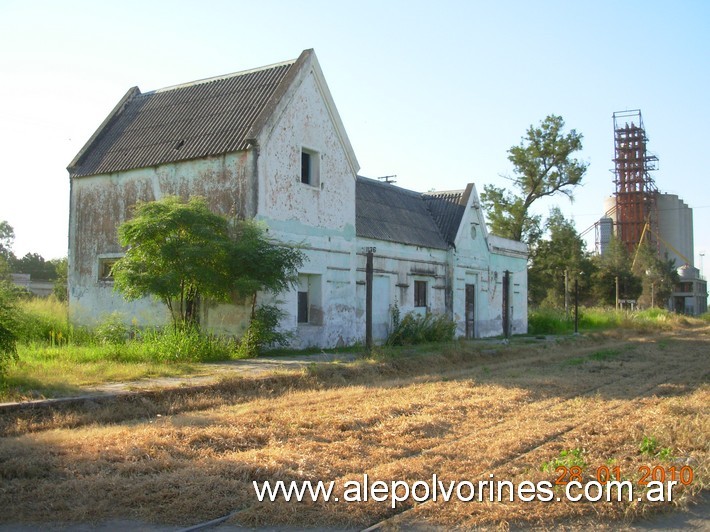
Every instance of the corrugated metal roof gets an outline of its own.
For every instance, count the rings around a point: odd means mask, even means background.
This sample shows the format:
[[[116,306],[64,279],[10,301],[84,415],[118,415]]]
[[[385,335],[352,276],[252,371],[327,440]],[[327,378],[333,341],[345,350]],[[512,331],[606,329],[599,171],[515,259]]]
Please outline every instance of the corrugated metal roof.
[[[272,98],[278,98],[277,90],[296,60],[280,64],[142,94],[136,89],[127,95],[125,103],[120,104],[87,144],[69,169],[73,177],[108,173],[239,151],[247,149],[250,131],[264,109],[273,105]]]
[[[447,243],[454,245],[457,232],[465,210],[465,205],[462,201],[464,195],[464,191],[452,191],[448,192],[428,193],[424,195],[427,206]]]
[[[448,246],[432,215],[422,194],[408,190],[389,184],[358,176],[356,186],[356,236],[412,245],[447,250]]]

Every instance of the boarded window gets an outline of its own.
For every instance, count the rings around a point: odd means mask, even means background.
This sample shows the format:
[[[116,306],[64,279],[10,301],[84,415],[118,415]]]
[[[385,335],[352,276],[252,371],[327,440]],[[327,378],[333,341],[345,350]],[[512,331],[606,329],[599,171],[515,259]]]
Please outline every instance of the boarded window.
[[[427,281],[414,281],[414,307],[427,307]]]

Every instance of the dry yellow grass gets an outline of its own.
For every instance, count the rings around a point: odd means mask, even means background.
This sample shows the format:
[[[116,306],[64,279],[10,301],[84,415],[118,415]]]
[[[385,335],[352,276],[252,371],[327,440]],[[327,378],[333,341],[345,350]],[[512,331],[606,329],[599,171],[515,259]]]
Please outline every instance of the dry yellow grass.
[[[609,523],[666,507],[648,503],[427,503],[416,506],[406,503],[393,510],[388,502],[258,503],[252,487],[252,480],[336,480],[336,495],[342,495],[345,480],[361,480],[364,473],[378,480],[429,480],[434,472],[443,480],[503,479],[512,481],[554,479],[554,473],[543,473],[539,467],[565,450],[583,448],[587,478],[600,465],[616,463],[633,479],[640,464],[663,465],[662,459],[638,453],[644,436],[656,438],[660,447],[671,447],[674,459],[692,465],[696,480],[677,496],[680,504],[707,484],[710,388],[708,382],[710,327],[654,333],[619,333],[559,343],[531,344],[482,353],[469,346],[452,347],[439,354],[311,368],[300,375],[285,375],[229,381],[196,393],[172,392],[110,403],[76,406],[43,413],[29,411],[11,419],[0,419],[0,428],[7,435],[0,440],[0,517],[3,522],[94,522],[117,518],[188,525],[236,512],[230,522],[249,526],[282,525],[297,527],[364,527],[389,518],[388,526],[497,527],[516,523],[527,527],[590,518]]]

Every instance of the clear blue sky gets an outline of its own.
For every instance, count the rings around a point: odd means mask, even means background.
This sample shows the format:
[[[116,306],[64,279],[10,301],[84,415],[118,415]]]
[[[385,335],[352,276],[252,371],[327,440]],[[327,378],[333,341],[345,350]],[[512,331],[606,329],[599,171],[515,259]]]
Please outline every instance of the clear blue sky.
[[[21,255],[31,250],[49,258],[66,256],[69,192],[66,166],[128,88],[137,85],[144,91],[296,58],[303,49],[314,47],[361,166],[360,174],[372,177],[397,174],[398,185],[418,190],[463,188],[467,182],[504,185],[511,171],[506,150],[519,142],[527,127],[554,112],[585,137],[582,159],[590,163],[584,186],[576,191],[574,205],[562,196],[539,208],[545,214],[551,204],[559,204],[582,232],[602,214],[602,198],[612,193],[613,111],[641,108],[652,152],[660,158],[659,170],[653,174],[659,190],[679,194],[694,209],[696,266],[701,252],[710,251],[710,190],[706,158],[710,127],[710,1],[536,1],[269,1],[194,1],[51,2],[0,0],[0,153],[3,160],[0,215],[16,229],[15,253]]]

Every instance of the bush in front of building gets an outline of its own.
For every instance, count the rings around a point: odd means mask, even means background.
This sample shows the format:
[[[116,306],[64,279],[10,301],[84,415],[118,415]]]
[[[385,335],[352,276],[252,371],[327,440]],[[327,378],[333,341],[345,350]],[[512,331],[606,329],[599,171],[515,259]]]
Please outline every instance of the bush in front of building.
[[[399,310],[398,308],[393,311],[393,328],[386,341],[386,345],[396,346],[426,343],[443,342],[453,341],[455,335],[456,325],[454,321],[444,314],[431,314],[421,315],[413,313],[408,313],[400,321],[399,316]]]

